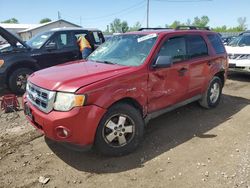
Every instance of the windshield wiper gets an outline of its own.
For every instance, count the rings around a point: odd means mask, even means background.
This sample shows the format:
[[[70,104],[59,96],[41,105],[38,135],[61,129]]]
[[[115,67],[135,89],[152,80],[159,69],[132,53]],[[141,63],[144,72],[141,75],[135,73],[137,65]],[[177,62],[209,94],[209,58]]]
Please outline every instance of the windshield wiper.
[[[114,62],[103,60],[105,61],[100,60],[96,61],[100,63],[111,64],[115,64],[117,63],[112,63]]]

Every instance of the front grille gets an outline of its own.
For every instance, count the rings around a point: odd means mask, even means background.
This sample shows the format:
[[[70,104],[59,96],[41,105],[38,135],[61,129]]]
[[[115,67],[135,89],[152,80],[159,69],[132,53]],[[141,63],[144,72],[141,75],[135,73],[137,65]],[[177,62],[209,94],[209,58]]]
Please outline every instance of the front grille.
[[[231,54],[229,53],[228,55],[229,59],[237,59],[235,60],[244,59],[250,59],[250,54]]]
[[[56,92],[50,91],[37,86],[29,82],[27,84],[26,91],[27,95],[27,99],[35,106],[40,110],[46,113],[49,113],[53,108],[53,106],[55,98]]]

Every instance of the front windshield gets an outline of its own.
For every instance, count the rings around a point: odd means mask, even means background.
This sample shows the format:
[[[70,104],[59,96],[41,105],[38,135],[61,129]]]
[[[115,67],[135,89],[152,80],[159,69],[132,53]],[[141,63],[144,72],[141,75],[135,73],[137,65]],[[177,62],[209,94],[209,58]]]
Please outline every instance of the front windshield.
[[[26,42],[31,48],[38,49],[42,47],[40,46],[44,46],[43,45],[53,33],[54,32],[47,32],[45,33],[39,34],[30,39],[30,40]]]
[[[231,46],[250,46],[250,35],[241,35],[237,37],[232,40],[228,45]]]
[[[148,35],[134,34],[118,35],[114,36],[104,43],[93,52],[88,58],[88,60],[89,60],[106,63],[123,65],[126,66],[138,66],[142,64],[148,55],[150,51],[154,45],[157,38],[157,34],[156,33]]]

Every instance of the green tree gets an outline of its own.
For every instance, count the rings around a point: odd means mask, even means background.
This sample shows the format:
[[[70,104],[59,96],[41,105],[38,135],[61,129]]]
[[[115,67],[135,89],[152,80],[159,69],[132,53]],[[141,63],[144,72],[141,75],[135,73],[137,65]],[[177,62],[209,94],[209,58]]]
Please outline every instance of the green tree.
[[[41,24],[50,22],[53,21],[49,18],[44,18],[42,19],[41,19],[39,23]]]
[[[246,20],[247,22],[246,17],[240,17],[237,19],[238,25],[238,29],[242,31],[245,31],[247,29]]]
[[[208,16],[202,16],[201,18],[197,17],[195,17],[193,22],[192,25],[195,26],[203,27],[207,26],[208,22],[209,24],[209,20]]]
[[[191,20],[189,19],[187,19],[186,24],[188,26],[192,25]]]
[[[0,23],[5,23],[18,24],[20,22],[15,18],[10,18],[10,19],[3,21]]]
[[[136,31],[142,27],[140,23],[140,22],[137,21],[133,26],[129,28],[129,31]]]
[[[128,31],[129,27],[128,28],[128,23],[125,21],[121,21],[121,20],[117,18],[115,19],[114,20],[110,25],[110,28],[113,33],[124,33]]]
[[[218,27],[212,28],[213,31],[218,32],[227,32],[228,29],[226,25],[222,25],[224,26],[220,26]]]
[[[184,25],[179,21],[176,20],[168,27],[172,28],[176,28],[177,26]]]

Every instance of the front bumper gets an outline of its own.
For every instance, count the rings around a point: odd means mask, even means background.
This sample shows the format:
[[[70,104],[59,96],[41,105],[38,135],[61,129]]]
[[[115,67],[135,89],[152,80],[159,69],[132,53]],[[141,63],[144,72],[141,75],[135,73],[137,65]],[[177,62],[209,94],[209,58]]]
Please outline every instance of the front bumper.
[[[23,101],[24,105],[27,105],[30,109],[32,114],[32,118],[26,114],[26,116],[30,123],[47,137],[53,140],[66,143],[74,144],[78,146],[88,146],[93,144],[94,142],[97,127],[106,110],[97,106],[93,105],[86,106],[74,108],[67,112],[52,111],[47,114],[39,110],[30,103],[24,94]],[[66,129],[69,133],[67,137],[61,137],[58,133],[58,129],[62,128]]]
[[[229,59],[229,71],[240,72],[250,72],[250,60],[246,59],[247,60],[239,60]]]

